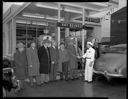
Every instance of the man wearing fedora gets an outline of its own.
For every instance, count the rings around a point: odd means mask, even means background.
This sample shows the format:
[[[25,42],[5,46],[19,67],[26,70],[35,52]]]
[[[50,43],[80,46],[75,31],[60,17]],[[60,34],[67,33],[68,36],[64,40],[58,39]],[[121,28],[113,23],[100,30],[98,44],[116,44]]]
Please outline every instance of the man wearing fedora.
[[[30,44],[30,46],[27,50],[27,54],[26,52],[27,56],[28,64],[28,73],[30,80],[31,85],[33,88],[34,83],[33,79],[36,78],[36,84],[39,85],[40,85],[40,79],[39,66],[40,65],[39,62],[37,51],[36,44],[33,40]]]
[[[85,72],[84,82],[85,81],[92,82],[93,68],[95,57],[95,50],[91,47],[93,47],[93,44],[91,42],[87,42],[87,48],[88,48],[86,52],[86,53],[81,57],[86,58]]]
[[[68,44],[67,49],[69,56],[69,69],[68,67],[69,73],[71,75],[69,75],[72,80],[76,78],[77,78],[77,71],[76,73],[78,65],[77,64],[77,54],[76,49],[74,45],[74,39],[69,39],[69,40]]]
[[[49,81],[49,77],[50,67],[50,60],[51,62],[50,57],[50,52],[48,47],[49,43],[49,41],[50,40],[46,39],[44,41],[43,39],[43,44],[38,50],[38,54],[40,65],[39,69],[41,77],[41,84],[45,83]]]
[[[27,71],[27,59],[25,49],[24,50],[25,45],[21,42],[20,41],[17,45],[17,50],[15,54],[14,55],[14,63],[16,67],[16,69],[15,70],[17,79],[20,80],[20,88],[23,89],[24,89],[24,81],[27,77],[27,73],[26,75]]]
[[[56,80],[57,72],[58,65],[59,53],[57,46],[57,44],[55,40],[52,40],[51,44],[52,42],[50,49],[51,60],[51,64],[50,77],[50,81],[55,81]]]

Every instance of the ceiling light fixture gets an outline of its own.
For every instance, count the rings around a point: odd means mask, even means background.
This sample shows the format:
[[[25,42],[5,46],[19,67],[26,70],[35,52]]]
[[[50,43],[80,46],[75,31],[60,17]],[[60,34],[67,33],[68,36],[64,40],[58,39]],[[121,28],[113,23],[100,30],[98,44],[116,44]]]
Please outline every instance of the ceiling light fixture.
[[[32,22],[33,25],[41,25],[48,26],[48,24],[47,23],[43,23],[42,21],[42,23],[36,22]]]
[[[16,23],[28,24],[32,23],[30,21],[20,20],[16,20]]]
[[[34,14],[24,13],[23,16],[26,17],[39,18],[45,18],[45,17],[40,15]]]
[[[59,20],[56,18],[50,17],[46,17],[46,19],[53,20]],[[63,17],[62,19],[61,17],[61,21],[64,21]]]
[[[47,8],[51,9],[58,10],[58,7],[54,6],[55,7],[51,6],[40,4],[37,3],[36,6],[39,7]],[[81,14],[83,13],[80,11],[73,10],[65,8],[64,10],[68,12],[76,13]],[[62,9],[63,8],[59,9],[62,10]]]
[[[30,21],[20,20],[16,20],[16,23],[27,24],[31,24],[31,22]],[[48,23],[42,22],[32,22],[33,25],[41,25],[48,26]]]
[[[90,4],[94,4],[100,6],[107,7],[108,5],[103,3],[93,2]]]
[[[58,20],[58,18],[57,18],[46,16],[34,14],[27,13],[23,13],[24,18],[25,17],[38,18],[44,18],[42,19],[46,18],[44,19],[54,20]],[[62,19],[61,17],[61,21],[64,21],[63,17]]]

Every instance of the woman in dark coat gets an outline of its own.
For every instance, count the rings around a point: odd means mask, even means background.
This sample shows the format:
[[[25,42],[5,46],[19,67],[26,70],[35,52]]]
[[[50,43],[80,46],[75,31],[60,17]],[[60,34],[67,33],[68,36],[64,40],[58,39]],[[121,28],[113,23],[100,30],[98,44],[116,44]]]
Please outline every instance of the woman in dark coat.
[[[26,79],[27,73],[27,60],[26,53],[24,47],[25,47],[23,43],[22,44],[21,42],[17,44],[17,47],[18,49],[14,55],[14,63],[16,67],[16,71],[15,69],[16,73],[17,80],[18,79],[19,79],[21,83],[21,89],[25,88],[24,87],[24,80]]]
[[[48,46],[49,41],[48,40],[44,40],[43,43],[44,45],[39,48],[38,50],[38,54],[40,65],[39,69],[41,77],[41,81],[42,85],[44,82],[48,82],[49,80],[50,64],[50,60],[51,62],[50,58],[50,54]]]

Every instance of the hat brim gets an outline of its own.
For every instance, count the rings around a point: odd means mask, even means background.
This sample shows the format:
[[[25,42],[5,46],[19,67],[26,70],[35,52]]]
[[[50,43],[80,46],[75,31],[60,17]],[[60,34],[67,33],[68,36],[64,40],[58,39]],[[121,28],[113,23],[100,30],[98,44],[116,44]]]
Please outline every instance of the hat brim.
[[[18,43],[17,48],[24,48],[26,46],[23,44],[19,44]]]
[[[87,42],[87,45],[93,46],[94,45],[89,42]]]

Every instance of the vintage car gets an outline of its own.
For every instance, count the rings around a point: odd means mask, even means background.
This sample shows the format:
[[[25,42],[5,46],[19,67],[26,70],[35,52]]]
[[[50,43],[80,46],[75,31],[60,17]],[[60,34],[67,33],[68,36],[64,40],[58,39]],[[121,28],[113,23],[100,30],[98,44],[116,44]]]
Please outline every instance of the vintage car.
[[[93,72],[95,73],[93,74],[99,74],[103,75],[109,80],[114,77],[118,77],[125,78],[127,77],[127,70],[126,61],[127,63],[126,58],[126,52],[127,54],[126,50],[127,50],[126,44],[117,44],[119,45],[114,45],[109,47],[109,51],[107,47],[107,49],[99,58],[95,60],[94,68]]]
[[[12,61],[13,61],[11,56],[3,56],[3,67],[2,65],[3,71],[3,87],[2,85],[3,89],[3,97],[6,97],[7,96],[6,92],[9,91],[7,92],[11,92],[12,89],[16,90],[15,91],[15,93],[20,86],[19,82],[20,81],[16,78],[13,67],[12,64],[13,66]]]

